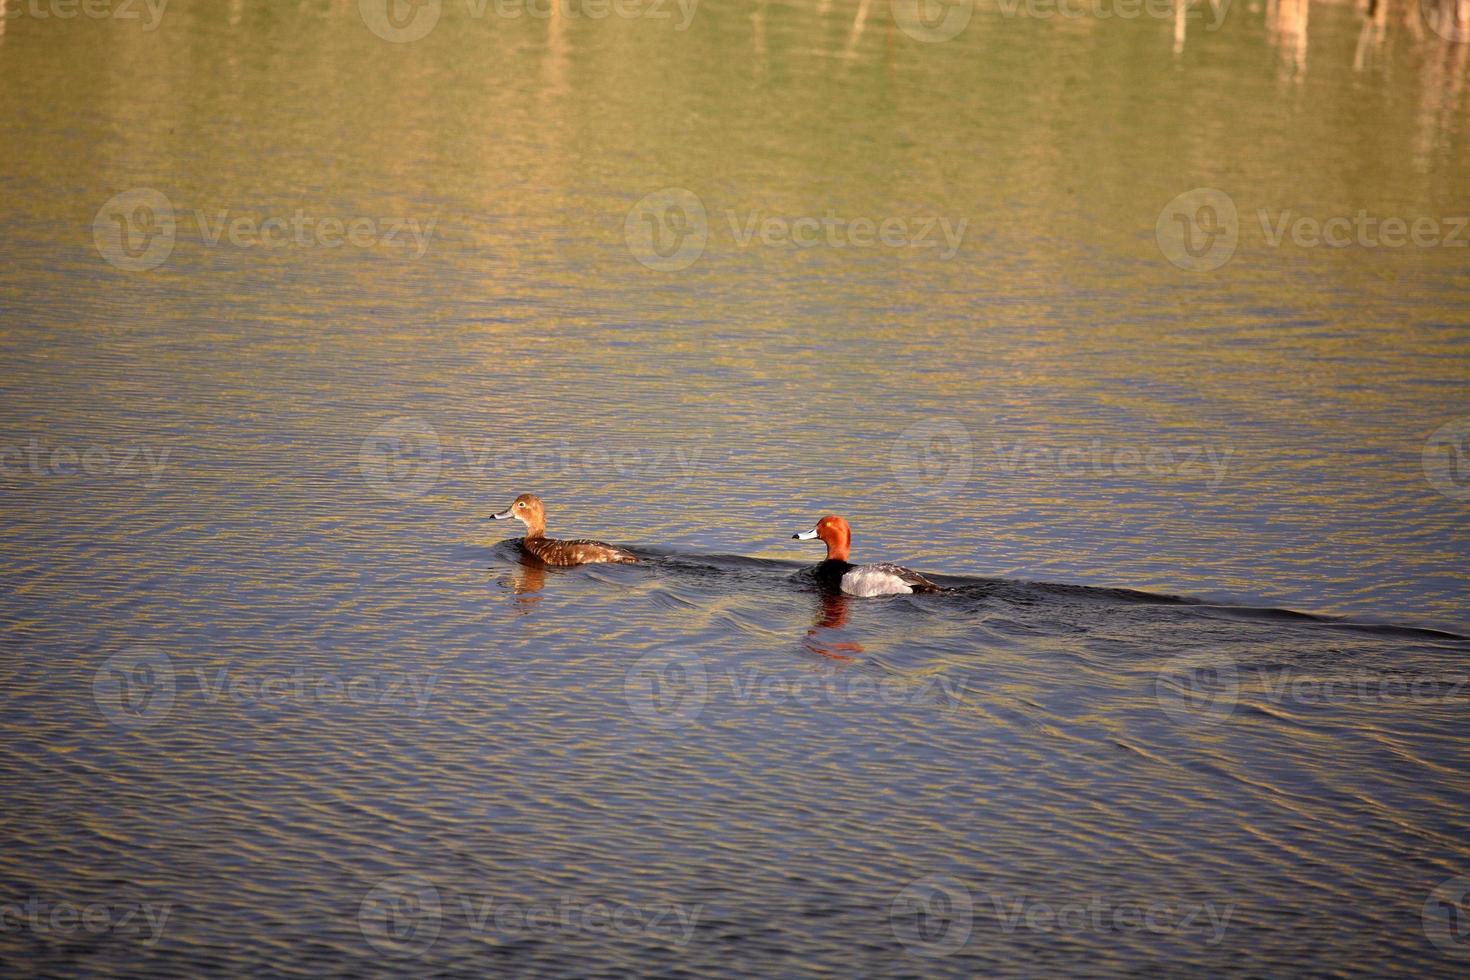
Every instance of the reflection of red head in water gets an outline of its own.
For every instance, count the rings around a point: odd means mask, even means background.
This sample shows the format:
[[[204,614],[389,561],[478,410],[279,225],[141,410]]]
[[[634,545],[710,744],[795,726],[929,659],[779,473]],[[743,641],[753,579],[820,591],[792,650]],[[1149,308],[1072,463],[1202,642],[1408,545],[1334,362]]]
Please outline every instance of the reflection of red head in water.
[[[805,646],[812,652],[832,659],[851,662],[856,658],[847,654],[864,654],[864,648],[856,642],[821,642],[824,630],[837,630],[846,626],[849,612],[849,597],[841,593],[823,592],[820,597],[821,604],[813,627],[808,631]]]

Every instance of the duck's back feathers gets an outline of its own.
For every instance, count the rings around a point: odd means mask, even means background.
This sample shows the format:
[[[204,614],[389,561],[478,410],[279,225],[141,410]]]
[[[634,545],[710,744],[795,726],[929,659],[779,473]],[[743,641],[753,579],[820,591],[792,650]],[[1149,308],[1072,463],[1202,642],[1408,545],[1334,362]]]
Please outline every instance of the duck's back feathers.
[[[571,566],[593,563],[636,563],[640,560],[630,552],[602,542],[588,539],[562,540],[538,537],[523,539],[522,548],[546,564],[556,566]]]
[[[842,579],[842,590],[855,595],[873,595],[939,592],[939,587],[919,573],[905,567],[889,563],[880,563],[853,567]]]
[[[826,559],[813,569],[816,579],[826,587],[856,596],[869,596],[931,592],[940,592],[939,587],[920,574],[910,569],[890,563],[855,565],[839,559]]]

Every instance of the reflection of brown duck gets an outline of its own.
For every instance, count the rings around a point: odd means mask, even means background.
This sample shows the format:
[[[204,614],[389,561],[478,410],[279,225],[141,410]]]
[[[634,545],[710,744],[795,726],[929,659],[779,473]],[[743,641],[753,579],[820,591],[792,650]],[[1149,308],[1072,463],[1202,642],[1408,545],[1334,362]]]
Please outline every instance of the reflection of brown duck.
[[[495,520],[516,519],[526,525],[527,533],[521,544],[524,550],[547,565],[566,566],[606,562],[635,563],[640,560],[631,553],[599,541],[582,539],[572,540],[558,540],[545,537],[545,506],[537,496],[528,493],[519,495],[507,510],[492,515]]]
[[[813,626],[807,633],[806,648],[812,652],[835,660],[854,661],[854,657],[847,654],[861,654],[865,652],[861,644],[853,642],[824,642],[824,631],[841,629],[846,625],[849,611],[849,598],[840,592],[823,592],[820,597],[820,606]]]
[[[545,585],[547,573],[545,564],[538,562],[527,562],[516,565],[509,578],[509,586],[514,596],[514,601],[520,612],[529,612],[530,608],[542,598],[539,593]]]

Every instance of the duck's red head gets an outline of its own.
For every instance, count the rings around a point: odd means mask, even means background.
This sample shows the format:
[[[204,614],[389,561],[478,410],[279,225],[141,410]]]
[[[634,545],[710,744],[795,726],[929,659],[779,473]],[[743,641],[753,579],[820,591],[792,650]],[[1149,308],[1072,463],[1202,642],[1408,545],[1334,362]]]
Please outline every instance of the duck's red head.
[[[827,545],[827,559],[847,560],[849,556],[851,531],[847,521],[839,516],[828,515],[820,519],[811,531],[794,534],[792,538],[801,540],[820,539]]]
[[[518,496],[508,510],[491,515],[495,520],[516,519],[520,521],[527,527],[527,537],[534,537],[544,534],[545,526],[545,508],[541,499],[533,494],[527,493]]]

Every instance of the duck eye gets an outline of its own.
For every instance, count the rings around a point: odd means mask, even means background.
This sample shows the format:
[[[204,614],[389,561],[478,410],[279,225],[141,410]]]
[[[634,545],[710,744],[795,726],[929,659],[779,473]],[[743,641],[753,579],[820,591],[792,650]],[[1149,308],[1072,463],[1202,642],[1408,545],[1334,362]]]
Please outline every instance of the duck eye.
[[[523,502],[519,502],[517,506],[524,509],[527,505]]]

